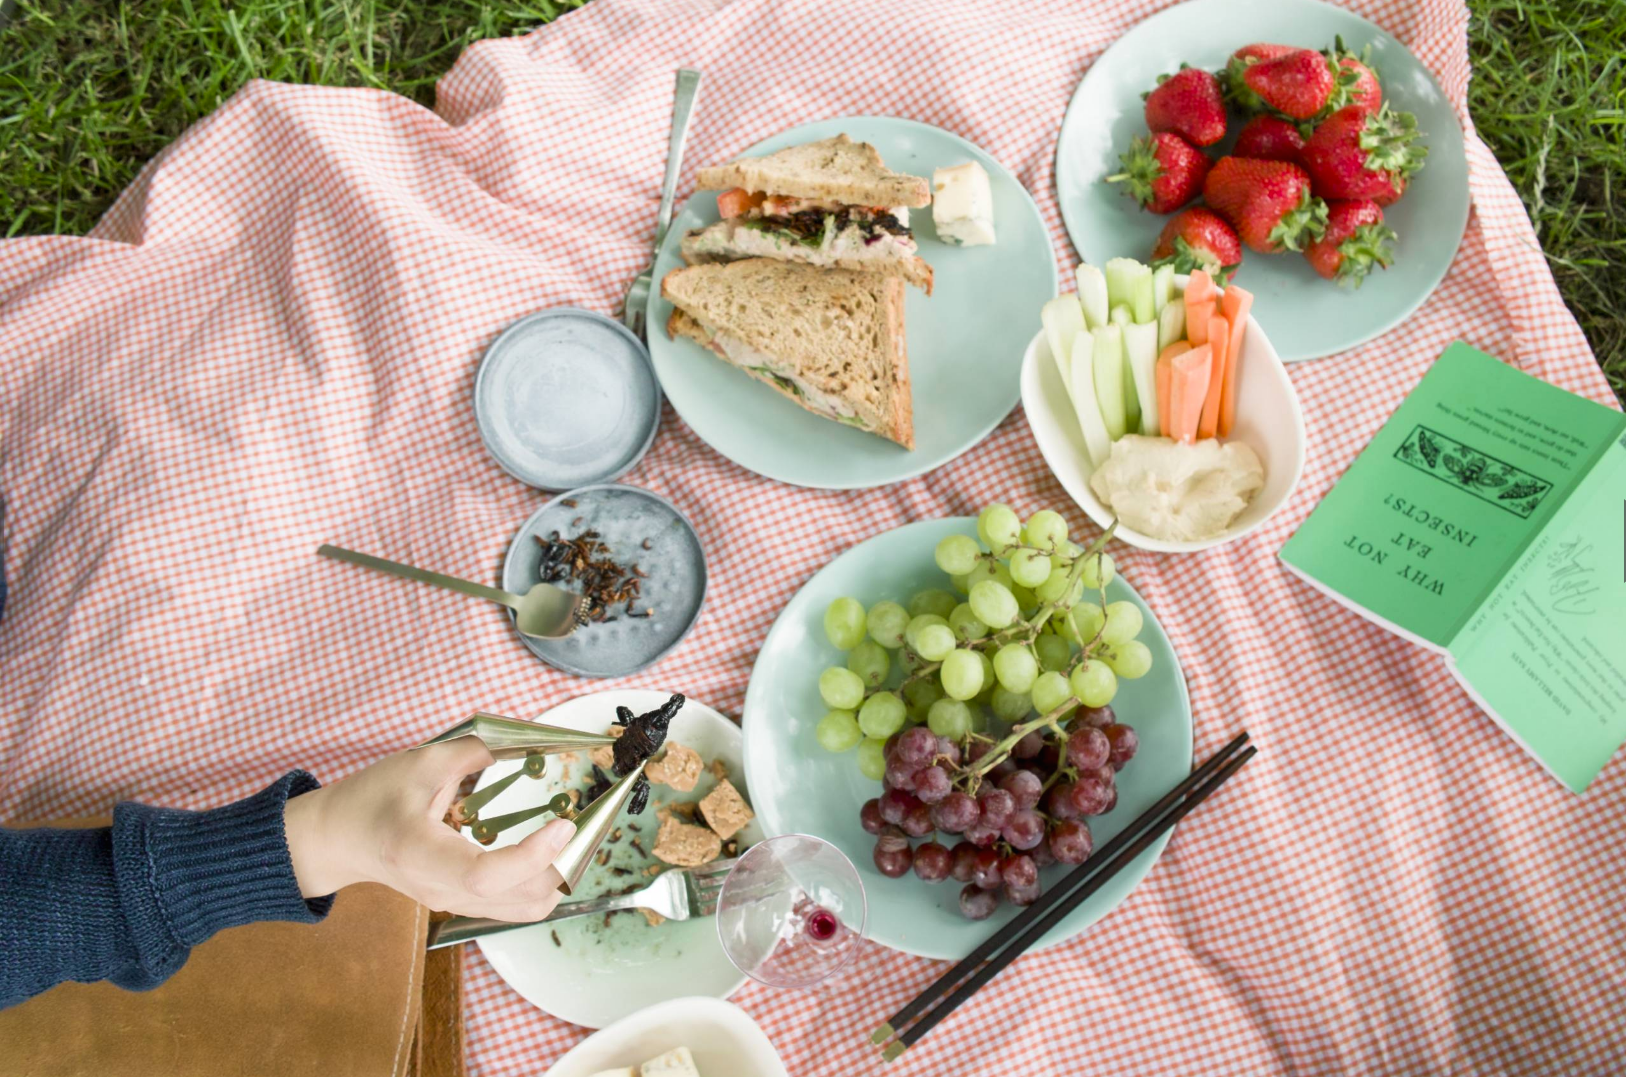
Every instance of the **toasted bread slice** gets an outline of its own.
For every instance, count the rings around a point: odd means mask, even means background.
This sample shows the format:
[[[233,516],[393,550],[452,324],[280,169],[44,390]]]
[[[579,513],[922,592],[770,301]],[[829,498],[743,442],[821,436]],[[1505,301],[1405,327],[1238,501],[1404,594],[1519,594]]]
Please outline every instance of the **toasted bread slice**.
[[[884,165],[880,154],[872,144],[853,141],[843,133],[832,138],[787,148],[761,157],[741,157],[728,164],[700,170],[696,185],[702,189],[743,188],[751,192],[830,201],[859,206],[919,208],[930,204],[930,186],[926,179],[890,171]]]
[[[904,284],[899,278],[767,259],[752,259],[721,264],[705,264],[671,271],[662,281],[662,295],[676,307],[666,326],[669,337],[689,337],[817,415],[864,429],[913,450],[914,438],[904,324]]]
[[[683,259],[691,265],[765,257],[817,266],[897,276],[931,294],[933,281],[933,268],[913,251],[911,244],[882,233],[869,243],[855,225],[834,235],[827,234],[818,246],[808,246],[796,238],[737,219],[720,221],[686,235],[679,246]]]

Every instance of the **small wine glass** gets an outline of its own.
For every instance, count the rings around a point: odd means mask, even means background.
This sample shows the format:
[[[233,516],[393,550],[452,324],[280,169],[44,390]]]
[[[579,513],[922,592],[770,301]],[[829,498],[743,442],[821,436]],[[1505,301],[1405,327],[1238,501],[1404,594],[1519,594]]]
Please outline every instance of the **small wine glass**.
[[[720,942],[731,963],[751,978],[772,987],[805,989],[814,987],[847,967],[861,947],[868,909],[862,883],[851,861],[830,843],[811,835],[787,834],[751,846],[732,868],[720,891],[716,917]]]

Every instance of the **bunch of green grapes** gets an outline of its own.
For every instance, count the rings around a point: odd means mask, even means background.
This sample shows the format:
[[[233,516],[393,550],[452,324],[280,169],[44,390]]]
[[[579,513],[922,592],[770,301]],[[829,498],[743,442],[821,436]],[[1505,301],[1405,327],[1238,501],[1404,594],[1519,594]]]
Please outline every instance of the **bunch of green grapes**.
[[[1119,679],[1141,678],[1151,668],[1151,652],[1137,638],[1144,622],[1139,608],[1129,601],[1106,602],[1105,589],[1116,569],[1104,549],[1112,528],[1086,549],[1071,541],[1065,519],[1053,510],[1038,511],[1024,523],[1009,506],[995,503],[978,516],[977,538],[952,534],[937,545],[934,557],[949,586],[921,591],[904,604],[885,599],[867,607],[853,597],[836,598],[824,613],[825,634],[847,659],[822,671],[817,688],[828,710],[815,730],[818,742],[832,752],[856,751],[857,766],[868,777],[879,781],[887,773],[887,743],[908,728],[921,725],[963,750],[979,744],[985,750],[951,771],[953,787],[975,793],[984,775],[1008,756],[1011,746],[1029,731],[1060,738],[1066,716],[1077,708],[1107,708],[1116,695]]]

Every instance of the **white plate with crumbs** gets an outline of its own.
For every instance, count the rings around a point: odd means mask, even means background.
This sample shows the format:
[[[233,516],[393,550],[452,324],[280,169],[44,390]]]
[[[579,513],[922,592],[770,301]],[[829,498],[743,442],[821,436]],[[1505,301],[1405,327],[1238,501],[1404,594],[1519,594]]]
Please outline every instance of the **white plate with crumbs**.
[[[729,997],[746,981],[720,948],[714,917],[653,925],[636,911],[576,918],[516,929],[476,940],[484,955],[503,979],[530,1003],[560,1019],[589,1028],[601,1028],[649,1006],[683,996]],[[716,777],[704,769],[694,790],[683,794],[655,784],[644,813],[619,819],[620,840],[606,843],[609,863],[591,865],[571,901],[653,881],[644,870],[657,862],[649,854],[657,832],[656,809],[662,803],[697,802],[716,786]],[[747,800],[740,729],[733,721],[702,703],[689,698],[671,724],[667,740],[694,748],[707,766],[720,759],[734,785]],[[672,692],[643,689],[621,689],[576,697],[536,717],[537,721],[583,731],[604,732],[612,723],[619,705],[641,714],[664,703]],[[591,779],[591,764],[586,754],[553,757],[540,780],[520,779],[493,800],[481,814],[495,816],[541,804],[558,792],[584,788]],[[549,814],[505,830],[495,844],[511,845],[547,823]],[[475,788],[482,788],[522,767],[521,761],[500,761],[482,772]],[[740,832],[742,848],[763,839],[759,822],[753,821]],[[687,1041],[679,1040],[647,1057]]]
[[[661,1003],[631,1015],[587,1038],[555,1062],[542,1077],[590,1077],[606,1070],[630,1067],[636,1074],[641,1064],[681,1045],[689,1048],[701,1077],[789,1077],[785,1065],[763,1031],[743,1010],[731,1003],[710,997],[685,997]]]

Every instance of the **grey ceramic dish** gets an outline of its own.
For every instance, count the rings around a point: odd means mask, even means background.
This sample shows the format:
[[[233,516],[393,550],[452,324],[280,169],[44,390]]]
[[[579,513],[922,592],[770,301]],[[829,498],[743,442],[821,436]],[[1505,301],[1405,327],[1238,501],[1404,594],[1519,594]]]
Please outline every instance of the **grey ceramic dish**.
[[[548,502],[522,525],[509,548],[502,569],[503,588],[522,592],[538,581],[542,550],[537,538],[555,531],[568,540],[589,529],[597,531],[616,562],[628,568],[636,564],[645,575],[636,609],[654,608],[651,617],[629,616],[623,607],[614,608],[614,620],[587,625],[561,641],[521,637],[524,644],[544,662],[566,673],[589,678],[619,677],[645,669],[673,650],[689,632],[700,615],[708,582],[704,554],[697,532],[677,508],[654,493],[626,484],[600,484],[572,490]],[[567,580],[561,586],[578,589]]]
[[[508,326],[488,348],[475,378],[474,403],[477,422],[486,448],[505,471],[533,487],[553,491],[612,481],[627,473],[647,452],[659,427],[661,391],[645,346],[624,326],[594,312],[573,308],[561,308],[534,313]]]

